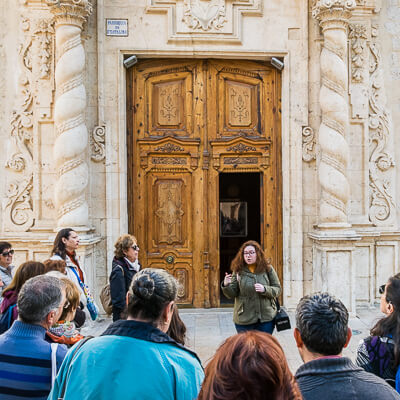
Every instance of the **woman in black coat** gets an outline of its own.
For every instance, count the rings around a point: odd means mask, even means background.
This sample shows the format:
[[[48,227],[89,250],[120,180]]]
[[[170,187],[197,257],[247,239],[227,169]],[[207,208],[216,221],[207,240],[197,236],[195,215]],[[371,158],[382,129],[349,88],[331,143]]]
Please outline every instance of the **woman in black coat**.
[[[126,304],[126,294],[130,286],[133,277],[140,269],[140,265],[138,262],[138,255],[139,249],[136,238],[132,235],[126,234],[118,238],[115,244],[114,258],[112,264],[112,271],[110,277],[110,286],[112,305],[113,320],[114,322],[122,318],[120,314],[124,311]]]

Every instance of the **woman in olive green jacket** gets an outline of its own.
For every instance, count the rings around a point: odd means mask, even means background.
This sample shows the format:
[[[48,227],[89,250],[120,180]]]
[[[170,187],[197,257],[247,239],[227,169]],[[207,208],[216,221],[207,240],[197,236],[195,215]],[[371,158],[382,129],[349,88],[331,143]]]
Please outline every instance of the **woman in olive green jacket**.
[[[252,330],[258,330],[272,334],[274,327],[274,320],[277,310],[275,299],[281,292],[281,288],[278,276],[260,246],[256,241],[247,241],[240,248],[231,265],[232,274],[226,274],[225,278],[221,285],[223,293],[229,298],[235,298],[233,320],[235,324],[237,332]]]

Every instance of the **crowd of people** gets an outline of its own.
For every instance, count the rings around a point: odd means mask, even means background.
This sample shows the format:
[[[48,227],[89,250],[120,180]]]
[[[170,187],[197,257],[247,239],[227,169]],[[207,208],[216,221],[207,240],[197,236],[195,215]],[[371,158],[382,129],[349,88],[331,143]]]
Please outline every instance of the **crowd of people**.
[[[281,294],[281,286],[275,270],[257,242],[250,241],[243,244],[231,264],[231,274],[227,274],[221,285],[223,293],[234,301],[233,321],[238,333],[224,340],[204,369],[198,356],[185,346],[186,328],[180,317],[176,302],[179,285],[176,279],[165,270],[142,267],[138,261],[139,247],[133,235],[121,235],[115,244],[115,255],[109,280],[113,322],[99,337],[83,336],[79,330],[88,320],[97,318],[98,308],[91,293],[84,270],[76,254],[80,239],[73,229],[62,229],[56,236],[51,257],[44,262],[28,261],[15,268],[12,264],[14,250],[9,242],[0,242],[0,285],[1,297],[0,312],[0,399],[8,400],[25,399],[148,399],[251,400],[274,399],[280,400],[349,399],[399,399],[400,366],[400,273],[390,278],[380,289],[382,318],[371,328],[370,336],[360,341],[355,362],[341,355],[351,338],[352,332],[348,325],[349,313],[341,301],[329,293],[313,293],[300,299],[295,314],[294,340],[304,363],[293,376],[279,341],[273,335],[277,307],[276,298]]]

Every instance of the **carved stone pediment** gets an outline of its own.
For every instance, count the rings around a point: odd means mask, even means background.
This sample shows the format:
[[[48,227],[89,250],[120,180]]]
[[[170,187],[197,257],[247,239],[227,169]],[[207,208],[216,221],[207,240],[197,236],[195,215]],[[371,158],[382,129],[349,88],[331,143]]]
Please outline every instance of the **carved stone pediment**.
[[[267,169],[270,165],[270,156],[271,140],[267,139],[261,139],[255,140],[240,136],[227,140],[217,140],[211,142],[212,150],[212,164],[215,169],[220,172],[229,170],[234,171],[257,171]]]
[[[139,139],[138,144],[140,156],[141,167],[147,171],[152,170],[187,170],[194,171],[198,166],[200,141],[196,140],[191,140],[177,139],[173,137],[167,136],[160,139],[159,138],[145,139]]]
[[[241,42],[243,19],[245,15],[263,16],[263,1],[259,0],[179,0],[172,1],[160,0],[148,0],[148,5],[146,11],[149,13],[166,13],[168,17],[168,41],[190,40],[195,42],[207,40],[208,41],[218,41]]]

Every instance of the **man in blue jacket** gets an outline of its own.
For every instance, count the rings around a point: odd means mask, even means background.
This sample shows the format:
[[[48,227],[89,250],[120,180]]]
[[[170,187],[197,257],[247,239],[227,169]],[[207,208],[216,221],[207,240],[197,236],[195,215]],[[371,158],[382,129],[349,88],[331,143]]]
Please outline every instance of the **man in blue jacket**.
[[[54,352],[57,369],[59,368],[67,352],[67,348],[63,345],[53,346],[45,340],[46,330],[58,320],[62,312],[65,301],[65,290],[58,278],[41,275],[30,279],[22,286],[17,302],[19,315],[18,320],[14,322],[10,329],[0,336],[0,399],[5,400],[34,399],[46,399],[51,389],[52,371],[52,352]]]
[[[296,310],[296,326],[294,334],[299,353],[305,363],[297,371],[295,376],[303,396],[304,400],[322,399],[327,400],[343,400],[347,399],[356,400],[383,400],[400,399],[396,391],[382,379],[372,374],[366,372],[361,368],[357,366],[348,358],[342,356],[342,351],[349,343],[351,336],[351,330],[348,326],[348,311],[341,301],[327,293],[315,293],[301,299]]]

